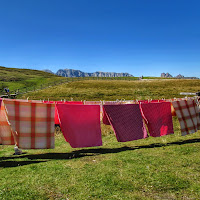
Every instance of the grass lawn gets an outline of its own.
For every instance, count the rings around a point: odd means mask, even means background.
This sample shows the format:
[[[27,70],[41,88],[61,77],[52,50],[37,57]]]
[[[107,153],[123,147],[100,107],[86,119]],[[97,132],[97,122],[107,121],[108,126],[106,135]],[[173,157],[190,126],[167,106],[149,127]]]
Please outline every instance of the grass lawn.
[[[56,133],[56,145],[55,149],[49,150],[23,150],[24,154],[16,156],[14,153],[13,146],[0,146],[0,178],[1,182],[0,189],[0,199],[68,199],[72,200],[101,199],[122,199],[199,199],[200,195],[200,159],[199,155],[200,147],[200,141],[199,132],[188,136],[180,136],[179,126],[176,118],[174,118],[175,134],[156,138],[148,137],[150,138],[123,143],[118,143],[110,126],[102,125],[103,142],[103,146],[99,147],[79,149],[73,149],[65,141],[62,135],[58,130]]]
[[[56,86],[43,90],[31,93],[28,93],[23,96],[19,97],[20,98],[41,99],[59,100],[64,99],[69,100],[72,98],[75,100],[110,100],[112,101],[118,99],[124,99],[128,100],[135,99],[158,99],[167,98],[182,97],[179,92],[198,92],[200,89],[200,80],[183,80],[165,79],[153,80],[145,79],[141,81],[137,81],[111,80],[113,81],[107,80],[87,80],[81,81],[71,82]]]
[[[181,199],[185,200],[196,199],[200,199],[200,158],[199,154],[200,150],[200,132],[186,136],[181,136],[179,124],[176,117],[173,118],[175,134],[156,138],[148,137],[150,138],[123,143],[118,143],[110,126],[102,125],[103,146],[99,147],[78,149],[72,149],[64,139],[61,132],[56,131],[55,145],[55,149],[49,150],[23,150],[24,154],[15,156],[13,146],[0,146],[0,199],[61,199],[78,200],[103,199],[108,200],[145,199]],[[100,80],[96,81],[92,80],[88,80],[73,82],[52,87],[48,89],[32,93],[28,93],[20,98],[57,100],[64,99],[68,100],[72,97],[75,100],[99,100],[134,99],[148,99],[180,97],[179,92],[197,92],[200,88],[200,80],[150,80],[146,79],[143,81],[126,81],[122,80],[116,81]]]

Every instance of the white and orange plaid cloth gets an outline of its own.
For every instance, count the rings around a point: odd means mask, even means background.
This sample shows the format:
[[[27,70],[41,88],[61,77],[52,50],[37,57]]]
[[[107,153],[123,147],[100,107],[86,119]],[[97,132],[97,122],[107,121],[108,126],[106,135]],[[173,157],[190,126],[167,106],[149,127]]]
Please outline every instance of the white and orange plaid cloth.
[[[195,101],[196,100],[190,99],[186,100],[174,101],[172,103],[175,110],[180,123],[181,131],[182,135],[185,135],[197,132],[199,129],[200,131],[200,120],[197,105]]]
[[[48,104],[32,102],[28,102],[17,100],[3,100],[6,108],[8,120],[11,125],[12,130],[17,144],[19,148],[26,149],[45,149],[54,148],[54,122],[55,104]]]
[[[197,104],[199,113],[200,113],[200,99],[199,95],[196,99]]]
[[[2,99],[0,99],[0,144],[5,145],[14,145],[15,143],[14,138],[12,133],[10,123],[9,125],[5,109],[4,103]]]

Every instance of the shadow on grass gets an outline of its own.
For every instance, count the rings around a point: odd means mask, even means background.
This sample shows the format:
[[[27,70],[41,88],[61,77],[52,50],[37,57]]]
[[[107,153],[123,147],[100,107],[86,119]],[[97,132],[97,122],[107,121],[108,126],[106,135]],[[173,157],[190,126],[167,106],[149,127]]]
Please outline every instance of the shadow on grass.
[[[6,168],[11,167],[17,167],[25,165],[34,164],[34,163],[47,162],[45,161],[1,161],[0,163],[0,167]]]
[[[55,159],[59,160],[66,159],[64,160],[79,158],[87,156],[94,156],[102,154],[117,153],[125,151],[129,151],[139,149],[152,148],[156,148],[166,146],[176,145],[180,145],[192,143],[196,143],[200,142],[200,139],[187,139],[189,140],[170,142],[172,143],[156,143],[147,145],[143,145],[132,147],[126,147],[128,146],[117,148],[102,148],[86,149],[76,150],[69,153],[48,153],[40,154],[24,155],[5,157],[1,157],[0,160],[14,159],[23,158],[27,158],[31,160],[44,159],[48,160]],[[14,167],[31,164],[34,163],[45,162],[47,161],[18,161],[20,162],[12,161],[1,161],[0,163],[0,167]]]

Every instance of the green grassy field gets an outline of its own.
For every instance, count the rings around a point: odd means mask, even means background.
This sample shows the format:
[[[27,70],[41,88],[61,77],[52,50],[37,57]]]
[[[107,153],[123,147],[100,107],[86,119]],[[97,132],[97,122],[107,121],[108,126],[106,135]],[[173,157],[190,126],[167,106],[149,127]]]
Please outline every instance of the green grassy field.
[[[133,99],[155,99],[181,97],[179,92],[197,92],[200,88],[200,80],[177,80],[171,79],[151,80],[147,80],[137,81],[111,80],[113,81],[107,80],[88,80],[71,82],[67,83],[44,90],[42,90],[32,93],[25,94],[22,98],[28,97],[32,99],[39,99],[43,98],[44,99],[57,100],[64,99],[69,100],[72,98],[75,100],[109,100],[124,99],[128,100]]]
[[[80,200],[101,199],[105,200],[154,199],[180,199],[187,200],[200,198],[200,159],[199,155],[200,149],[200,132],[186,136],[181,136],[178,120],[176,117],[173,118],[175,134],[156,138],[150,137],[146,139],[122,143],[117,142],[111,127],[102,124],[103,146],[91,148],[73,149],[66,142],[58,129],[56,132],[55,145],[55,149],[49,150],[23,150],[24,154],[16,156],[14,153],[13,146],[0,146],[0,199],[59,199]],[[20,97],[21,98],[58,100],[63,99],[70,100],[71,96],[74,100],[99,100],[134,99],[154,99],[180,97],[179,92],[197,92],[200,88],[200,80],[175,80],[156,80],[134,81],[115,80],[111,81],[105,80],[87,80],[67,83],[47,89],[32,93],[28,93]]]
[[[200,144],[199,132],[195,134],[183,137],[177,130],[175,135],[166,136],[158,138],[149,138],[141,140],[124,143],[118,143],[112,131],[108,131],[106,127],[107,133],[104,128],[103,147],[76,149],[72,149],[65,141],[61,134],[56,134],[56,148],[52,150],[24,150],[24,155],[13,156],[13,147],[5,146],[0,146],[0,178],[1,182],[0,189],[0,199],[68,199],[72,200],[77,199],[107,199],[195,199],[199,199],[200,195],[200,169],[199,171],[200,160],[199,156]]]

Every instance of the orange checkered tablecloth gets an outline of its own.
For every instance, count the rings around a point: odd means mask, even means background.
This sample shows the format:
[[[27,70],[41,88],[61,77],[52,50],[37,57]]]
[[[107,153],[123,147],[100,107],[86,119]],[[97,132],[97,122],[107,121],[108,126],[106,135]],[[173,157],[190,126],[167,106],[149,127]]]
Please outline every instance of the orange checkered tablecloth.
[[[8,120],[10,122],[13,133],[16,139],[16,142],[19,148],[28,149],[43,149],[54,148],[54,120],[55,106],[54,104],[50,104],[35,102],[28,102],[17,100],[3,100],[6,108]]]
[[[199,129],[200,131],[200,122],[198,110],[196,102],[192,99],[190,99],[186,100],[174,101],[172,103],[175,110],[180,123],[181,131],[182,135],[185,135],[193,133],[198,131]]]
[[[12,133],[10,123],[9,125],[5,109],[4,102],[4,101],[0,99],[0,144],[7,145],[14,145],[15,143],[14,138]]]

